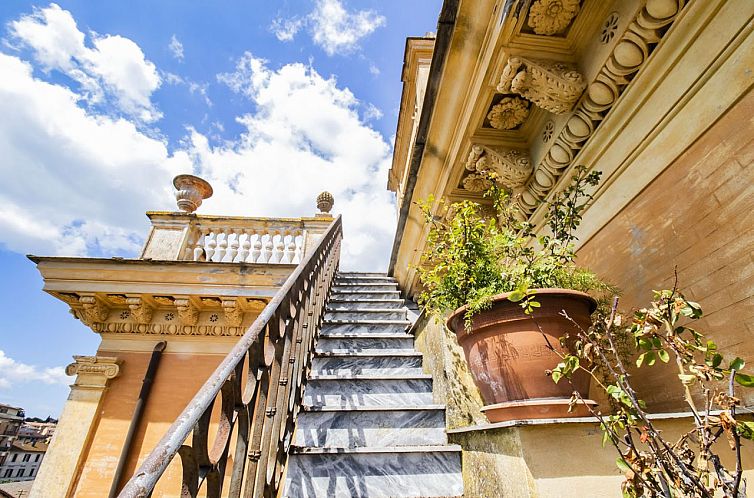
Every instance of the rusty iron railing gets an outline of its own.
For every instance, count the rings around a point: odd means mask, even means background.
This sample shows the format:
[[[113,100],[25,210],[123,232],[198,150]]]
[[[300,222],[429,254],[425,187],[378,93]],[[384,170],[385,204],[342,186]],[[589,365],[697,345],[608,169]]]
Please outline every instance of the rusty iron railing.
[[[318,242],[316,247],[297,268],[228,355],[216,369],[123,488],[118,496],[124,498],[149,496],[175,455],[179,455],[182,467],[182,497],[196,497],[200,490],[210,498],[225,496],[236,498],[274,497],[280,488],[298,412],[300,408],[307,371],[310,367],[316,333],[324,316],[324,305],[338,265],[342,232],[341,219],[339,215]],[[218,400],[221,404],[220,416],[214,441],[209,445],[209,433],[213,406]],[[233,461],[227,491],[223,493],[229,459]],[[235,427],[237,436],[232,438]]]

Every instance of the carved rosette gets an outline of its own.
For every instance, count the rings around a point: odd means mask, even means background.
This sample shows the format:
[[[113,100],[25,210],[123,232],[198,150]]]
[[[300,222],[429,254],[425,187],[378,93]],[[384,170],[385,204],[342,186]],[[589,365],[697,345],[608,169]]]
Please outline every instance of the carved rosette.
[[[81,296],[78,301],[82,306],[81,310],[77,312],[78,311],[72,309],[72,313],[84,323],[88,326],[96,322],[104,321],[108,318],[109,312],[109,308],[94,296]]]
[[[147,303],[140,297],[129,297],[126,301],[130,310],[131,317],[133,318],[133,321],[139,324],[147,324],[151,322],[153,316],[154,308]]]
[[[481,174],[477,173],[470,173],[462,182],[464,189],[469,191],[478,193],[487,191],[492,185],[492,180],[486,175]]]
[[[193,305],[189,299],[185,298],[177,298],[174,302],[177,310],[179,321],[182,325],[187,325],[192,326],[197,324],[199,316],[199,310]]]
[[[496,129],[503,130],[508,130],[513,129],[520,125],[525,121],[529,114],[529,105],[527,101],[518,97],[504,97],[501,101],[492,107],[487,116],[491,126]]]
[[[74,363],[69,364],[65,370],[66,374],[70,376],[77,376],[74,385],[79,387],[100,388],[104,388],[108,381],[116,377],[119,373],[120,369],[119,365],[120,361],[116,357],[94,356],[74,356]]]
[[[561,33],[567,28],[578,13],[580,8],[580,0],[535,0],[532,5],[529,11],[528,24],[536,34],[543,35],[553,35]]]
[[[244,313],[236,299],[232,298],[233,299],[224,299],[222,302],[225,324],[232,327],[237,327],[241,325]]]
[[[509,189],[517,189],[523,186],[529,178],[533,170],[529,155],[524,151],[515,149],[482,145],[473,145],[465,166],[470,170],[475,171],[486,178],[493,178],[496,182]]]
[[[510,57],[503,71],[497,89],[501,93],[512,93],[522,96],[544,110],[557,114],[563,114],[569,112],[586,88],[586,84],[581,74],[573,67],[562,63],[518,57]]]

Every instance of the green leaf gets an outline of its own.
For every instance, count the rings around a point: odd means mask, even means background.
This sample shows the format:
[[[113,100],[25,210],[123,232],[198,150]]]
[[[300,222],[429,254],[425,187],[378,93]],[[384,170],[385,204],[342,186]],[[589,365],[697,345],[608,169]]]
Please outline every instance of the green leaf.
[[[739,421],[736,426],[736,428],[740,436],[750,440],[754,440],[754,422],[745,422]]]
[[[628,463],[626,463],[624,459],[622,457],[618,457],[616,460],[616,464],[619,469],[623,472],[627,474],[629,473],[633,473],[633,470]]]
[[[512,302],[518,302],[522,300],[525,296],[525,292],[521,290],[518,289],[511,292],[508,297],[508,300]]]
[[[553,381],[557,384],[562,377],[562,373],[561,372],[557,370],[553,370],[551,374],[551,377]]]
[[[646,359],[647,365],[650,366],[654,365],[656,361],[656,354],[652,351],[649,352],[645,354],[647,355]]]
[[[737,373],[736,372],[735,377],[736,382],[745,387],[754,387],[754,376],[749,375],[745,374]]]
[[[730,370],[734,370],[739,371],[743,369],[745,365],[745,361],[739,357],[736,357],[730,364],[728,368]]]
[[[644,361],[647,354],[648,353],[643,353],[637,358],[636,362],[636,366],[638,367],[641,367]]]
[[[679,374],[678,376],[682,383],[687,384],[691,384],[696,380],[696,376],[695,375],[687,374]]]
[[[609,435],[606,428],[603,427],[602,446],[604,448],[609,440]]]
[[[657,352],[657,354],[662,362],[664,363],[668,363],[670,358],[669,353],[665,350],[661,350]]]

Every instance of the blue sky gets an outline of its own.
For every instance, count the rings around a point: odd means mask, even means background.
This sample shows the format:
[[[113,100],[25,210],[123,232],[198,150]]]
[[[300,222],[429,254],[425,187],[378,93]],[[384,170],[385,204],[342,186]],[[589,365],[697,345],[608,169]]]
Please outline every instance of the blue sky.
[[[5,317],[0,334],[0,401],[24,407],[30,416],[58,415],[72,381],[62,371],[73,354],[94,354],[99,337],[71,317],[66,306],[41,291],[42,283],[35,266],[23,255],[136,256],[147,230],[146,210],[175,208],[170,181],[175,174],[191,171],[211,181],[216,194],[202,205],[201,213],[259,216],[300,216],[313,214],[315,194],[326,189],[335,194],[335,211],[344,214],[345,243],[342,263],[345,268],[385,271],[395,224],[394,200],[385,188],[402,85],[400,79],[405,38],[435,31],[441,0],[383,0],[239,1],[133,0],[36,2],[5,0],[0,3],[0,168],[5,179],[0,187],[0,297]]]

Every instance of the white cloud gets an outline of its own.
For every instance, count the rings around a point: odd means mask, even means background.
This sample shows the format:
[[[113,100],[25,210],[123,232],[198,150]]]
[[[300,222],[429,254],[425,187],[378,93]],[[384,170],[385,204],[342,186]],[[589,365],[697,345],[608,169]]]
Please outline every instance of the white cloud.
[[[151,95],[162,83],[154,64],[146,59],[140,47],[130,39],[115,35],[105,35],[91,34],[92,49],[86,46],[84,33],[80,31],[70,12],[53,3],[49,7],[40,9],[9,24],[11,34],[16,42],[31,49],[36,60],[45,71],[57,70],[69,76],[81,85],[83,92],[80,97],[94,104],[103,102],[106,96],[112,97],[113,104],[123,112],[146,123],[154,122],[162,116],[151,102]]]
[[[335,196],[335,212],[343,213],[345,230],[343,267],[370,269],[386,268],[395,222],[395,214],[392,196],[385,187],[390,161],[390,147],[380,135],[361,120],[358,114],[359,102],[347,88],[339,88],[334,77],[324,78],[312,68],[299,63],[285,65],[277,70],[270,69],[267,62],[248,53],[239,61],[236,72],[218,76],[235,91],[248,97],[255,104],[256,112],[238,118],[247,130],[237,143],[216,147],[210,146],[207,138],[197,132],[191,134],[191,149],[203,175],[213,183],[216,194],[206,202],[208,212],[271,216],[299,216],[315,213],[315,196],[324,189]]]
[[[274,19],[270,28],[279,41],[288,42],[293,40],[295,36],[304,25],[306,20],[297,18],[285,19],[279,18]]]
[[[373,76],[377,76],[381,74],[381,72],[379,68],[375,65],[371,63],[370,63],[369,67],[369,71]]]
[[[350,53],[357,48],[360,39],[370,34],[378,28],[384,25],[386,21],[385,17],[378,14],[371,10],[363,10],[355,12],[348,12],[339,0],[318,0],[317,5],[311,16],[313,41],[325,50],[329,56],[340,52]]]
[[[177,38],[175,34],[172,34],[170,42],[168,47],[174,58],[182,62],[184,59],[184,49],[183,45]]]
[[[43,368],[19,362],[7,356],[3,350],[0,350],[0,389],[8,389],[19,384],[28,383],[41,382],[45,384],[66,384],[70,383],[72,378],[67,376],[63,367]]]
[[[280,41],[292,41],[301,28],[306,26],[315,44],[319,46],[329,55],[352,53],[359,48],[359,41],[387,23],[385,17],[371,10],[348,11],[340,0],[317,0],[315,9],[303,19],[295,17],[289,19],[277,18],[273,21],[270,29]]]
[[[365,112],[364,110],[363,117],[364,121],[378,120],[382,118],[383,114],[381,110],[372,104],[371,103],[366,106]]]
[[[18,58],[0,53],[0,128],[0,173],[6,180],[0,193],[0,230],[2,243],[10,250],[25,253],[83,255],[90,254],[137,253],[146,229],[144,210],[170,208],[170,180],[175,174],[192,170],[188,154],[180,152],[171,157],[164,142],[143,134],[134,123],[124,119],[94,114],[79,106],[80,95],[63,86],[48,83],[32,76],[32,66]]]

